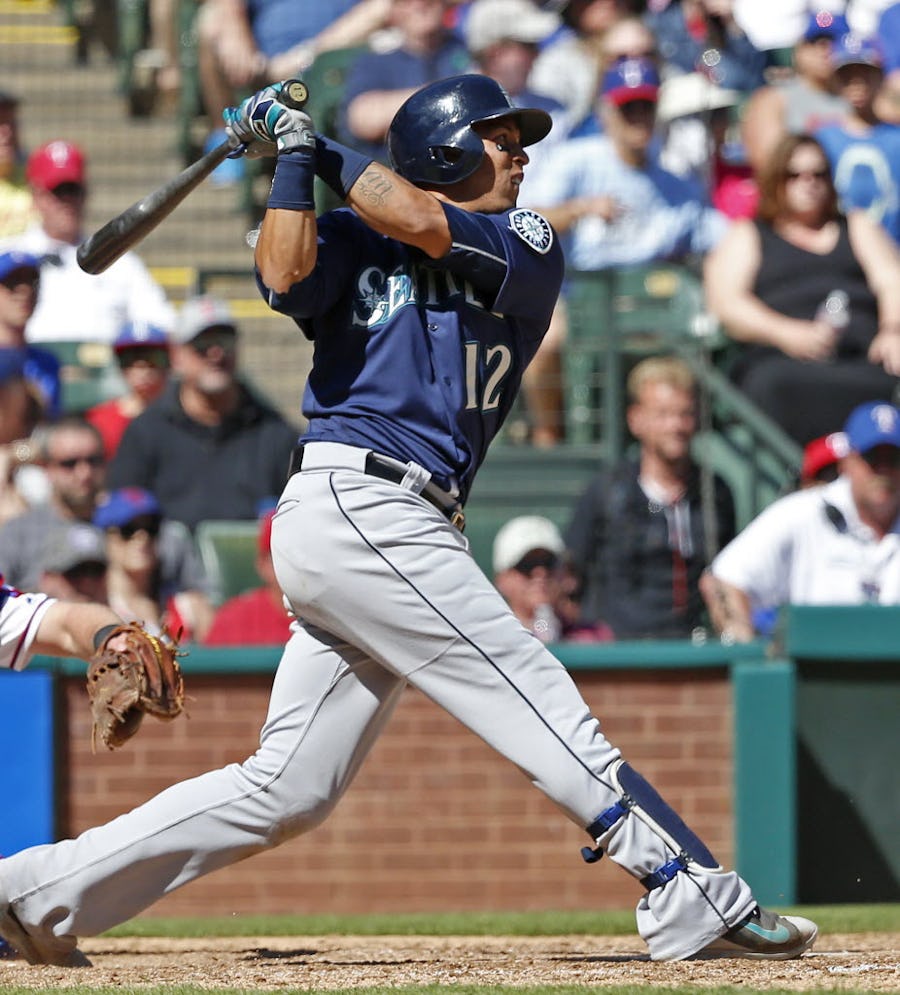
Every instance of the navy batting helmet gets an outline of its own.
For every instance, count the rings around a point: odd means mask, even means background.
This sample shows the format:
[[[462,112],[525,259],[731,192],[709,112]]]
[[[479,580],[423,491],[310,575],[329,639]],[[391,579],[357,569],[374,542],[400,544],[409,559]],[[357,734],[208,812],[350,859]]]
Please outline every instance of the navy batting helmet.
[[[485,152],[482,140],[472,128],[473,124],[505,117],[513,118],[520,128],[522,145],[527,146],[544,138],[553,124],[550,117],[544,110],[514,107],[506,93],[496,81],[484,75],[468,74],[441,80],[426,86],[411,96],[398,111],[389,128],[388,145],[391,163],[396,172],[414,184],[429,185],[446,185],[464,179],[477,169]]]

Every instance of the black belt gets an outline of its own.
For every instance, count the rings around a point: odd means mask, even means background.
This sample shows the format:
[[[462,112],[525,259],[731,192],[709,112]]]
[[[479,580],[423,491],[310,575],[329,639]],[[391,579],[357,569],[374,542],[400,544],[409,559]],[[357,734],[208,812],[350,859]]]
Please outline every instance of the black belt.
[[[452,496],[434,484],[429,482],[419,493],[426,500],[439,510],[461,533],[465,529],[465,517],[461,505],[453,500]],[[368,452],[365,458],[364,473],[398,485],[404,480],[407,471],[402,464],[397,465],[385,457],[373,452]],[[302,469],[304,446],[299,444],[292,453],[288,475],[292,476]]]

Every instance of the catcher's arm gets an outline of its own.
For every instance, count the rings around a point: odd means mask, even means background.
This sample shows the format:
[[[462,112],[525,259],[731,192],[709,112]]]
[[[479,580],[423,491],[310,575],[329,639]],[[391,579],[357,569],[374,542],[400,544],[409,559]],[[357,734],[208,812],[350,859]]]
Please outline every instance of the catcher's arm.
[[[53,656],[76,657],[89,661],[96,651],[95,637],[99,630],[124,625],[123,620],[108,606],[97,603],[81,603],[57,601],[45,612],[40,622],[35,640],[32,645],[32,653]]]

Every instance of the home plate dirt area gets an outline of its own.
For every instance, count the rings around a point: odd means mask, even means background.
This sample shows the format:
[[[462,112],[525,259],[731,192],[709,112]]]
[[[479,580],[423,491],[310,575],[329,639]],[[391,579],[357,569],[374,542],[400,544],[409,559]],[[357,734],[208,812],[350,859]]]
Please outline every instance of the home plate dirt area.
[[[900,992],[900,933],[822,934],[813,951],[794,961],[698,960],[674,963],[650,963],[638,937],[539,937],[320,936],[176,939],[154,938],[88,938],[79,945],[94,963],[90,968],[31,967],[22,961],[0,961],[0,987],[42,988],[74,985],[191,986],[206,989],[327,989],[429,985],[584,985],[586,989],[607,985],[690,986],[701,988],[736,984],[760,991],[771,989]]]

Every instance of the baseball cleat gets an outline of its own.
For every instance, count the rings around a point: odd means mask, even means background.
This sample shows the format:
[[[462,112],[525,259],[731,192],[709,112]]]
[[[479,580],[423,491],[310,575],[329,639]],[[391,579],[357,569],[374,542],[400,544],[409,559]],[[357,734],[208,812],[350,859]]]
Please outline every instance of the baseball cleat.
[[[746,958],[776,960],[785,960],[799,957],[812,946],[817,936],[818,928],[813,921],[797,916],[783,916],[768,911],[757,905],[751,913],[724,934],[699,951],[694,957]]]
[[[9,905],[0,905],[0,942],[4,941],[18,952],[31,965],[51,965],[65,967],[82,967],[91,966],[91,962],[73,943],[59,940],[52,942],[44,942],[27,932],[17,918]]]

